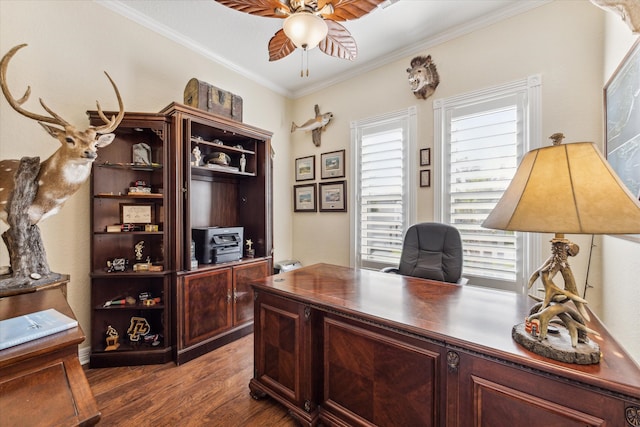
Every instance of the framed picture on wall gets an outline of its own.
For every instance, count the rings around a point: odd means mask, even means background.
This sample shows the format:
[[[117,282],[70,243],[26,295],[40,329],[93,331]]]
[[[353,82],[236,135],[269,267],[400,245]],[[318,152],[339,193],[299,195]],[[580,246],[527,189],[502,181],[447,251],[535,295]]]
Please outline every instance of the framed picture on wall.
[[[336,182],[320,183],[319,194],[319,208],[320,212],[347,212],[346,191],[346,181],[338,181]]]
[[[316,191],[317,185],[314,183],[311,184],[297,185],[293,187],[294,205],[294,212],[317,212],[316,201]]]
[[[633,196],[640,200],[640,150],[640,40],[637,40],[631,48],[604,87],[605,121],[605,154],[608,162],[629,190]],[[617,235],[616,236],[630,240],[640,242],[640,235]]]
[[[340,150],[338,151],[330,152],[321,154],[321,178],[323,179],[345,177],[345,150]]]
[[[430,187],[431,183],[431,171],[429,170],[423,170],[421,171],[420,172],[420,187]]]
[[[315,179],[315,155],[311,155],[313,156],[309,156],[295,159],[295,177],[296,181],[300,181],[311,180]]]
[[[606,154],[607,160],[630,191],[635,196],[640,200],[640,151],[640,74],[640,40],[638,40],[624,58],[604,88],[606,139]]]
[[[427,166],[431,165],[431,150],[430,148],[420,149],[420,166]]]

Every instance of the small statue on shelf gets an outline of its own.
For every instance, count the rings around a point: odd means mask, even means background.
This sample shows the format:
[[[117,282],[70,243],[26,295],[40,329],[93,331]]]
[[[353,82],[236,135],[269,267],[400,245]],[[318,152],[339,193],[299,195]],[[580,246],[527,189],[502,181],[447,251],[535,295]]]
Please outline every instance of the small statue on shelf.
[[[240,158],[240,170],[241,172],[245,172],[246,164],[246,158],[244,153],[243,153]]]
[[[110,325],[108,325],[105,335],[106,337],[106,344],[105,351],[112,351],[118,349],[120,345],[118,341],[119,337],[117,330]]]
[[[192,152],[193,158],[192,163],[191,161],[192,166],[200,166],[201,162],[202,155],[200,150],[198,146],[197,145],[193,148]]]
[[[252,248],[253,243],[251,239],[247,239],[249,240],[246,240],[247,250],[246,248],[245,254],[247,258],[253,258],[255,255],[255,249]]]

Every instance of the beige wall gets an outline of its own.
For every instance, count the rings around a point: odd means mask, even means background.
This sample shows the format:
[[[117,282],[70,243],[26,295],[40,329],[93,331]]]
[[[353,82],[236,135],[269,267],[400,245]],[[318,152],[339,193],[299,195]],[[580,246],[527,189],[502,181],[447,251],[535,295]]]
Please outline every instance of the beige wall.
[[[291,101],[246,79],[147,29],[91,1],[14,1],[0,0],[0,53],[4,53],[17,44],[29,43],[11,60],[8,79],[15,96],[20,97],[29,84],[32,88],[32,98],[25,107],[44,114],[36,101],[40,97],[67,120],[79,127],[88,126],[85,110],[95,109],[95,99],[99,100],[105,110],[117,108],[115,96],[102,70],[108,71],[117,84],[123,97],[125,109],[129,111],[158,111],[173,101],[182,102],[184,87],[190,78],[196,77],[237,94],[243,98],[244,122],[274,132],[273,145],[276,155],[274,163],[274,241],[277,258],[290,258],[292,237],[290,224],[291,202],[289,187],[292,170],[289,145],[290,105]],[[40,224],[50,266],[53,271],[70,274],[69,301],[84,330],[88,335],[90,315],[89,289],[90,213],[89,185],[87,184],[68,201],[59,214]],[[44,158],[57,149],[58,142],[47,135],[37,123],[14,112],[4,99],[0,102],[0,159],[39,155]],[[0,265],[9,265],[6,248],[3,243],[0,252]],[[0,233],[7,228],[2,223]]]
[[[640,240],[632,241],[610,236],[602,236],[602,308],[600,316],[609,329],[624,345],[640,365],[640,312],[637,308],[637,301],[640,301],[640,289],[638,285],[640,274]],[[638,37],[633,35],[629,29],[618,16],[612,13],[607,13],[606,18],[604,70],[603,86],[609,80],[616,69]]]
[[[409,90],[406,70],[413,55],[358,77],[297,100],[294,115],[295,122],[304,122],[313,111],[313,104],[318,103],[324,111],[332,111],[335,117],[323,135],[322,147],[316,148],[304,134],[294,134],[292,141],[292,155],[299,157],[341,149],[349,150],[350,141],[349,126],[351,121],[415,105],[418,109],[418,148],[433,147],[433,100],[522,79],[535,74],[542,75],[543,93],[542,136],[564,131],[568,141],[592,141],[602,144],[601,94],[602,74],[603,12],[586,1],[557,1],[473,33],[415,53],[431,54],[438,68],[441,82],[433,98],[418,101]],[[306,265],[323,260],[349,266],[349,213],[298,213],[293,216],[294,255]],[[433,188],[418,188],[418,221],[431,220],[433,216]],[[575,260],[578,283],[583,283],[586,266]],[[584,247],[589,247],[585,239],[579,236],[574,239]],[[438,160],[434,159],[432,170],[438,170]],[[548,249],[545,238],[545,259]]]

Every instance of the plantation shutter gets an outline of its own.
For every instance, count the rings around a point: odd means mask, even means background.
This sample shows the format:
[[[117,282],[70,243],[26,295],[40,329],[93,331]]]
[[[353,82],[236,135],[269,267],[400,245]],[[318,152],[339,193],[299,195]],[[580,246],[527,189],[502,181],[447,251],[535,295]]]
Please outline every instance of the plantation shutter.
[[[362,266],[366,267],[377,268],[384,265],[398,265],[401,252],[405,225],[404,221],[403,190],[404,175],[403,168],[403,128],[396,128],[368,134],[362,136],[360,186],[361,192],[360,204],[361,226],[361,248]]]
[[[512,96],[497,103],[508,105],[497,107],[485,104],[452,112],[450,123],[450,166],[449,201],[450,223],[457,227],[462,236],[464,252],[464,275],[491,278],[512,282],[516,282],[518,241],[515,232],[481,228],[481,224],[495,206],[515,174],[518,162],[518,107]]]
[[[402,249],[404,234],[411,222],[415,220],[415,184],[411,178],[415,173],[415,167],[409,156],[415,146],[416,109],[409,109],[352,123],[353,158],[352,162],[355,180],[352,238],[352,265],[362,268],[377,269],[389,266],[398,266]]]

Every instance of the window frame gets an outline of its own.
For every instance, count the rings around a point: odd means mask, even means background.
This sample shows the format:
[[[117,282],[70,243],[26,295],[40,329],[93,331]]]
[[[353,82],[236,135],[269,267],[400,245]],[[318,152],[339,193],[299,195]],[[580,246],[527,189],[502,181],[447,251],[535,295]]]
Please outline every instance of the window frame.
[[[350,122],[351,134],[350,177],[350,191],[353,196],[349,200],[351,216],[350,239],[350,266],[356,268],[373,269],[373,267],[362,267],[360,248],[361,242],[360,225],[361,212],[360,208],[361,194],[360,187],[361,157],[360,143],[363,133],[363,129],[392,123],[396,121],[400,125],[405,126],[407,134],[403,146],[403,168],[405,172],[403,181],[403,190],[404,224],[402,232],[403,238],[408,227],[416,222],[416,215],[417,184],[418,176],[416,164],[417,142],[417,107],[413,106],[408,108]],[[397,267],[397,265],[388,264],[387,266]]]
[[[541,140],[541,100],[542,82],[541,75],[533,75],[526,78],[508,83],[449,97],[434,100],[434,150],[433,157],[437,162],[436,171],[433,175],[434,199],[434,220],[441,222],[447,222],[449,213],[444,210],[449,206],[445,198],[449,197],[448,187],[449,163],[449,149],[444,144],[450,140],[450,135],[446,135],[448,116],[447,112],[455,108],[461,108],[483,103],[513,95],[519,95],[527,97],[522,112],[522,139],[517,161],[518,165],[523,155],[532,149],[539,148]],[[517,263],[516,280],[514,284],[476,276],[463,275],[469,279],[471,284],[522,293],[526,293],[528,278],[542,263],[540,248],[541,235],[535,233],[517,233],[521,244],[517,257]]]

